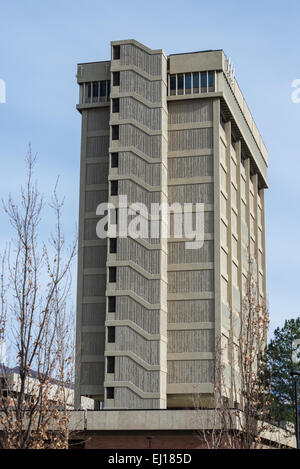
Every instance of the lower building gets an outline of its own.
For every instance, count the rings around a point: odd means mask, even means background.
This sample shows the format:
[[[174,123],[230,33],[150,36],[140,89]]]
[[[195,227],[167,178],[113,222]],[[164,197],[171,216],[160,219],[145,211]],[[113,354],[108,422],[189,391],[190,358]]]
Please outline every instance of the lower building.
[[[90,411],[78,411],[70,412],[70,419],[69,423],[70,431],[69,449],[106,449],[111,450],[111,455],[115,456],[117,450],[128,449],[181,449],[215,449],[220,448],[239,449],[246,431],[240,427],[238,418],[232,414],[231,424],[225,430],[221,423],[220,419],[214,410],[149,410],[137,411],[133,410],[125,411]],[[295,435],[287,430],[265,424],[265,430],[259,434],[259,444],[257,449],[280,448],[296,448],[296,442]]]

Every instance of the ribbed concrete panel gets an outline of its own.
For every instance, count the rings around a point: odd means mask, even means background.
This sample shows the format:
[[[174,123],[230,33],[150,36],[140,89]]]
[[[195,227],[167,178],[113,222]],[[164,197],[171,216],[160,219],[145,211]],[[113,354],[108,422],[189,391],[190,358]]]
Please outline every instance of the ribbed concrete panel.
[[[88,185],[101,184],[105,184],[107,183],[108,171],[108,166],[107,161],[102,162],[104,163],[88,164],[87,165],[86,180],[86,184]]]
[[[214,199],[213,194],[213,183],[201,183],[199,184],[169,186],[169,192],[168,190],[169,200],[169,204],[177,202],[182,203],[191,203],[195,204],[198,203],[209,204],[213,204]]]
[[[116,326],[116,341],[118,345],[118,351],[127,351],[129,350],[139,357],[143,357],[144,361],[151,365],[159,365],[159,341],[150,341],[129,327],[120,326]]]
[[[194,101],[176,102],[170,102],[168,105],[169,115],[168,124],[179,124],[196,123],[212,121],[213,111],[212,104],[212,100],[192,100]]]
[[[177,323],[206,323],[214,321],[214,300],[210,299],[196,299],[194,300],[168,301],[168,324]]]
[[[214,330],[168,330],[168,352],[171,353],[201,352],[214,352]]]
[[[88,113],[87,126],[87,130],[88,132],[93,131],[100,131],[109,130],[109,113],[108,113],[106,108],[95,109],[91,108]]]
[[[184,397],[186,393],[195,393],[194,384],[208,383],[212,382],[213,372],[213,360],[195,359],[201,353],[212,354],[214,346],[214,268],[214,239],[206,239],[202,247],[195,250],[188,249],[185,242],[173,242],[171,237],[176,237],[174,230],[179,228],[175,216],[171,214],[170,223],[171,240],[168,244],[168,406],[183,407],[192,405],[188,399]],[[205,204],[204,221],[204,235],[214,237],[214,189],[213,178],[214,172],[213,153],[213,100],[204,100],[192,100],[172,101],[168,103],[169,119],[168,200],[170,204],[176,203]],[[192,214],[193,225],[195,229],[195,214]],[[193,354],[193,359],[189,359],[188,354]],[[193,324],[193,330],[189,324]]]
[[[127,119],[136,121],[136,122],[145,126],[149,129],[154,131],[158,131],[162,128],[162,123],[161,108],[150,108],[136,99],[129,97],[125,97],[120,99],[120,111],[119,115],[120,119]]]
[[[160,250],[153,250],[150,254],[148,249],[137,241],[131,238],[127,237],[128,238],[120,238],[118,241],[117,261],[122,261],[130,259],[133,262],[144,269],[146,271],[152,274],[160,274]]]
[[[106,247],[102,246],[86,246],[88,247],[84,247],[84,268],[99,268],[99,266],[104,266],[106,261],[107,251]]]
[[[168,178],[170,179],[191,178],[196,177],[213,176],[213,159],[212,155],[208,156],[202,155],[204,156],[198,156],[179,158],[170,158],[168,162]]]
[[[107,201],[108,196],[107,189],[103,189],[105,190],[96,190],[86,191],[85,198],[85,212],[92,212],[94,215],[96,212],[96,210],[99,204]]]
[[[102,390],[103,393],[103,384],[104,366],[104,362],[95,363],[97,362],[83,362],[81,365],[81,387],[88,386],[99,386],[100,395]]]
[[[133,96],[136,96],[146,100],[151,104],[160,104],[162,101],[162,93],[161,80],[152,81],[140,75],[134,71],[120,71],[120,93],[133,94]]]
[[[108,154],[109,142],[109,136],[104,135],[104,136],[87,137],[86,146],[86,157],[89,158],[96,158],[106,156],[107,158]]]
[[[147,156],[151,158],[159,158],[162,150],[162,143],[160,135],[148,135],[145,131],[138,128],[133,125],[129,124],[125,124],[120,126],[120,134],[119,143],[121,147],[133,147],[135,148]]]
[[[152,203],[156,203],[159,204],[161,195],[160,191],[151,192],[144,188],[140,185],[130,180],[119,180],[119,193],[127,196],[128,205],[136,202],[141,203],[147,206],[149,212],[150,212]]]
[[[168,271],[168,293],[177,293],[200,292],[212,292],[214,288],[213,270],[201,270],[197,271],[180,271],[176,272]]]
[[[205,241],[203,247],[195,250],[187,249],[184,242],[176,242],[169,243],[168,250],[168,262],[169,266],[173,264],[185,264],[206,263],[214,261],[214,250],[213,241]]]
[[[97,218],[89,218],[84,220],[84,240],[88,241],[89,240],[99,240],[96,233],[96,228],[95,228],[99,219]],[[106,250],[106,245],[105,248]]]
[[[208,149],[212,148],[213,142],[213,136],[212,127],[208,128],[191,129],[179,130],[175,130],[169,131],[169,152],[180,151],[190,151],[204,149]]]
[[[168,361],[168,384],[179,383],[189,384],[190,383],[194,384],[199,383],[210,383],[213,381],[214,373],[214,364],[213,360],[181,360],[179,361]],[[194,389],[191,385],[190,391],[192,394]]]
[[[82,350],[82,354],[85,355],[102,355],[104,354],[104,350],[105,340],[104,329],[103,332],[83,332],[82,337],[82,343],[83,341]]]
[[[214,232],[214,212],[212,211],[205,211],[204,214],[204,234],[213,234]],[[170,213],[170,232],[171,238],[174,237],[174,224],[176,224],[178,229],[178,223],[179,223],[174,215],[174,213]],[[194,228],[196,222],[196,218],[195,213],[192,213],[191,217]],[[182,233],[184,233],[184,220],[182,220]]]
[[[107,325],[115,323],[115,345],[106,349],[110,356],[115,354],[115,372],[113,377],[106,373],[105,386],[115,388],[114,399],[106,399],[105,408],[166,408],[166,309],[167,253],[160,238],[154,239],[135,240],[129,237],[125,238],[119,237],[116,254],[108,256],[109,265],[115,265],[117,273],[114,289],[108,284],[109,295],[117,294],[115,314],[110,312]],[[112,60],[112,71],[120,71],[120,86],[112,88],[112,97],[119,100],[119,113],[111,113],[110,124],[118,126],[118,141],[111,141],[111,151],[119,153],[117,169],[109,173],[115,180],[119,175],[118,186],[118,195],[126,195],[128,204],[140,202],[145,205],[150,213],[152,203],[160,204],[167,193],[167,174],[166,170],[167,154],[166,58],[161,51],[153,52],[144,47],[130,42],[120,44],[120,60]],[[158,220],[160,231],[162,221]],[[134,216],[130,216],[129,221],[133,220]]]
[[[129,290],[149,303],[154,304],[158,304],[160,301],[160,279],[154,280],[150,279],[141,274],[130,267],[124,267],[119,266],[117,269],[117,289],[122,291],[123,290]]]
[[[100,304],[94,303],[86,303],[88,304],[83,304],[82,309],[82,327],[86,326],[88,327],[92,326],[99,327],[103,326],[105,321],[105,303]]]
[[[161,58],[161,54],[152,54],[146,52],[145,49],[143,50],[139,47],[133,44],[123,44],[120,57],[120,64],[123,66],[134,66],[152,76],[161,76],[162,72],[163,66]]]
[[[96,208],[100,203],[108,201],[108,185],[107,181],[109,160],[108,156],[109,134],[109,110],[107,104],[100,108],[90,107],[82,112],[82,139],[81,156],[79,234],[78,275],[77,320],[76,357],[77,364],[76,371],[76,400],[78,405],[80,394],[97,396],[97,399],[103,399],[105,330],[105,299],[106,277],[105,270],[107,254],[107,245],[96,236],[96,227],[98,220],[96,216]],[[98,134],[94,137],[91,133]],[[92,185],[94,190],[89,190]],[[88,245],[92,241],[94,245]]]
[[[115,367],[115,381],[120,382],[129,381],[140,390],[144,393],[160,393],[160,371],[147,371],[144,367],[140,365],[130,358],[125,356],[121,357],[118,356],[114,359],[116,360]]]
[[[118,296],[116,302],[116,321],[125,321],[129,320],[138,326],[145,331],[149,333],[154,335],[159,334],[160,326],[160,311],[155,309],[148,309],[143,306],[139,303],[133,299],[127,296]]]
[[[125,408],[134,409],[159,409],[159,400],[156,399],[142,398],[135,393],[135,392],[128,388],[121,388],[115,387],[115,395],[114,400],[116,408],[125,409]]]
[[[135,154],[130,152],[119,152],[119,162],[118,175],[130,175],[134,176],[137,180],[148,185],[155,186],[155,185],[159,186],[161,182],[161,164],[150,164]]]
[[[102,296],[102,298],[105,294],[105,291],[106,277],[104,274],[98,275],[90,275],[86,274],[85,276],[84,274],[83,285],[83,292],[84,296],[88,297],[92,297],[95,296],[97,297]]]

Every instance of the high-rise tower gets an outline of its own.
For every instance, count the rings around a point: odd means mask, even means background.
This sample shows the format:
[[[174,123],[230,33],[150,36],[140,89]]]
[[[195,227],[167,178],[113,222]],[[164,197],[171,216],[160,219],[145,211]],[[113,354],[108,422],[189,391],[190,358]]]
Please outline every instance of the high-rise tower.
[[[237,343],[243,288],[252,258],[261,303],[266,297],[265,270],[264,191],[266,187],[267,151],[236,81],[230,64],[222,50],[171,55],[167,57],[162,50],[151,50],[134,40],[111,42],[111,61],[79,64],[77,77],[80,88],[80,100],[77,108],[82,116],[81,168],[79,232],[76,374],[76,394],[93,397],[97,401],[104,401],[106,409],[156,409],[192,407],[192,395],[200,393],[204,398],[213,395],[214,355],[216,339],[221,338],[225,351],[228,343]],[[119,235],[121,212],[136,203],[142,203],[141,219],[148,221],[153,204],[192,204],[190,211],[195,212],[194,205],[201,202],[204,212],[204,243],[200,249],[187,249],[186,238],[177,236],[172,228],[169,239],[163,235],[168,219],[161,210],[156,216],[156,236],[139,237]],[[100,239],[95,230],[100,217],[99,203],[112,203],[116,210],[109,209],[108,238]],[[234,365],[231,352],[222,357],[229,381]],[[175,215],[171,213],[170,224],[173,229]],[[129,214],[129,221],[133,220],[133,213]]]

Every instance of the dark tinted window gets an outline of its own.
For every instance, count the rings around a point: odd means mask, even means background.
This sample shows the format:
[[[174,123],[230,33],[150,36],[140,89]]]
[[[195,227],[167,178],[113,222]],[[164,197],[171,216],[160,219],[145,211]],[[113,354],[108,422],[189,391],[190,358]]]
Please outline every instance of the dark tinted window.
[[[177,84],[178,94],[183,94],[184,80],[184,79],[183,75],[178,75],[177,78],[178,82]]]
[[[171,77],[170,75],[170,87],[171,91],[174,90],[176,90],[176,75],[172,75]]]
[[[114,373],[115,369],[115,357],[107,357],[107,373]]]
[[[113,168],[117,168],[118,166],[118,153],[115,152],[111,154],[111,167]]]
[[[118,140],[119,138],[119,126],[117,125],[113,125],[112,128],[112,140]]]
[[[120,59],[120,45],[115,45],[117,46],[113,46],[113,59],[116,60]]]
[[[93,97],[98,97],[99,93],[99,89],[98,82],[94,83],[93,84]]]
[[[118,195],[118,182],[116,179],[115,181],[111,181],[111,195],[114,196]]]
[[[101,81],[100,84],[100,95],[101,97],[105,97],[106,95],[106,83],[105,81]]]
[[[120,84],[120,72],[113,72],[113,86],[119,86]]]
[[[114,399],[114,388],[112,387],[107,387],[106,390],[106,398],[109,399]]]
[[[113,98],[112,103],[112,112],[115,113],[119,113],[119,98]]]
[[[199,73],[193,73],[193,87],[194,91],[198,92],[199,90]]]
[[[191,88],[191,74],[186,74],[185,77],[185,86],[186,90],[192,89]]]
[[[208,77],[209,90],[210,92],[214,91],[214,72],[209,72]]]
[[[114,283],[116,282],[116,267],[109,267],[109,282]]]
[[[116,253],[117,251],[117,239],[115,238],[110,238],[109,243],[109,249],[110,253]]]
[[[111,296],[109,297],[108,298],[108,312],[115,312],[116,308],[116,298],[115,296]]]
[[[207,90],[207,72],[201,72],[201,90],[202,92],[206,92]]]
[[[115,327],[111,326],[110,325],[107,329],[107,341],[110,343],[114,343],[115,341]]]

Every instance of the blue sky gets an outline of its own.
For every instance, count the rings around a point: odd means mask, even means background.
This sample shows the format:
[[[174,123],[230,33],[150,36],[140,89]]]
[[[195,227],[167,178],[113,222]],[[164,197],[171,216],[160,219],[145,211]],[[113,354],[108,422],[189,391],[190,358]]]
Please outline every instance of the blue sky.
[[[16,0],[12,2],[1,2],[0,51],[0,79],[5,80],[7,88],[7,103],[0,105],[0,198],[6,198],[8,192],[15,194],[24,178],[23,160],[29,140],[38,156],[36,174],[41,190],[48,196],[55,184],[56,176],[60,175],[60,191],[66,198],[64,222],[67,238],[71,239],[77,221],[80,147],[80,116],[75,107],[78,97],[76,74],[76,63],[109,59],[109,44],[111,40],[134,38],[152,48],[163,48],[167,54],[210,49],[223,49],[235,66],[237,79],[269,151],[269,189],[266,196],[267,260],[267,284],[272,330],[277,326],[281,326],[286,318],[297,317],[300,313],[299,301],[300,257],[299,241],[300,237],[300,154],[300,104],[294,104],[291,99],[291,82],[300,77],[300,51],[299,36],[300,4],[299,0],[253,0],[249,2],[234,0],[208,2],[198,1],[125,1],[65,0],[58,1]],[[0,214],[0,250],[11,236],[6,218]],[[46,208],[42,233],[46,237],[52,220],[51,215]]]

